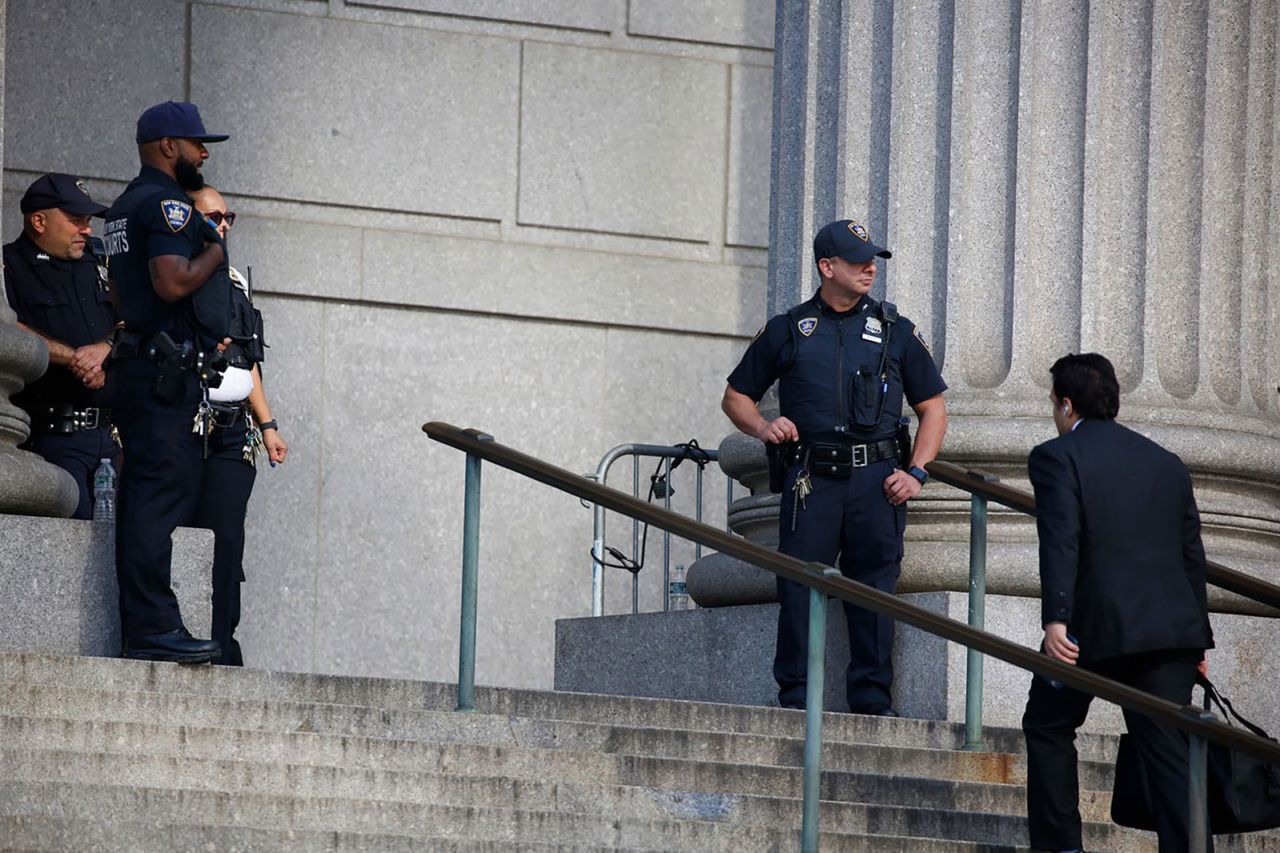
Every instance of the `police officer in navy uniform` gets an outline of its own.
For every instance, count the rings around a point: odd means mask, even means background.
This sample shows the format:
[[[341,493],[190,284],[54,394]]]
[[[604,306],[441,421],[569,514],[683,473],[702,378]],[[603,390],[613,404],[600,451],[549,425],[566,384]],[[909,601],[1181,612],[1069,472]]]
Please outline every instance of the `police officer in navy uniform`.
[[[822,285],[811,299],[768,321],[729,377],[721,407],[740,431],[774,445],[797,441],[782,487],[779,551],[804,560],[839,566],[842,574],[892,594],[900,571],[907,501],[918,494],[928,476],[923,467],[935,458],[946,430],[945,384],[917,328],[891,304],[869,297],[879,258],[890,258],[892,253],[871,242],[863,225],[842,219],[824,226],[814,239],[814,254]],[[891,618],[845,603],[851,658],[846,677],[848,705],[856,713],[897,716],[891,703],[893,623]],[[809,593],[805,585],[777,578],[780,607],[774,672],[782,707],[805,707],[808,642]],[[919,426],[910,459],[903,471],[895,438],[904,401],[918,414]],[[757,404],[776,380],[781,417],[766,421]]]
[[[230,325],[230,282],[225,248],[213,225],[197,212],[188,193],[203,186],[201,167],[209,155],[206,145],[229,137],[207,133],[194,104],[169,101],[147,109],[138,120],[136,134],[142,169],[107,213],[103,236],[124,331],[117,336],[110,369],[116,374],[116,422],[127,458],[119,483],[116,550],[124,656],[201,664],[217,658],[221,651],[216,641],[192,638],[186,630],[170,582],[171,536],[176,527],[192,522],[201,488],[204,446],[198,423],[208,385],[219,381],[209,366]]]
[[[31,420],[31,437],[24,446],[71,473],[78,487],[79,497],[73,517],[86,520],[92,516],[92,478],[102,458],[119,463],[119,448],[111,436],[110,387],[103,366],[110,349],[109,339],[116,320],[104,273],[90,247],[90,218],[102,216],[107,207],[91,200],[82,182],[67,174],[51,173],[34,180],[20,201],[24,227],[21,236],[3,247],[5,291],[9,304],[16,313],[19,326],[43,339],[49,349],[49,367],[45,375],[14,396],[14,403],[27,412]]]

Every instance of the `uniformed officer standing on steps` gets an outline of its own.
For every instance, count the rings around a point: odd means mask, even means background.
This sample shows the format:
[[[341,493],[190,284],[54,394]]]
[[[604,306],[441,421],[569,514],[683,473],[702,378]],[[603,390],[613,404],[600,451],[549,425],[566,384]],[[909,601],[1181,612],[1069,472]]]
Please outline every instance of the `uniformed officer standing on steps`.
[[[208,387],[221,379],[209,366],[230,326],[230,281],[224,244],[212,225],[195,210],[188,193],[203,187],[202,165],[209,155],[206,145],[229,137],[207,133],[194,104],[167,102],[146,110],[138,120],[136,135],[142,169],[107,213],[104,234],[110,272],[126,331],[118,335],[110,367],[116,375],[116,423],[127,454],[119,485],[116,552],[125,657],[196,663],[211,661],[221,653],[217,642],[192,638],[185,628],[170,581],[171,536],[177,526],[192,522],[201,487]]]
[[[86,520],[92,516],[92,479],[101,459],[110,459],[118,466],[119,448],[111,437],[110,392],[103,366],[110,349],[109,339],[115,322],[105,276],[89,245],[90,219],[103,214],[107,207],[93,201],[76,177],[55,173],[43,175],[31,184],[19,203],[23,216],[23,234],[3,248],[5,290],[20,326],[45,341],[50,356],[47,373],[15,396],[13,402],[31,416],[31,437],[25,447],[71,473],[80,493],[73,517]]]
[[[880,303],[869,296],[879,259],[892,254],[871,242],[864,227],[846,219],[824,226],[814,239],[814,254],[822,285],[812,299],[768,320],[728,379],[721,407],[739,429],[790,455],[781,488],[780,552],[805,560],[838,566],[844,575],[890,593],[900,572],[907,501],[918,494],[928,476],[923,467],[937,456],[948,423],[942,393],[946,387],[918,329],[889,302]],[[845,603],[851,658],[847,673],[847,700],[854,713],[897,716],[891,704],[893,620]],[[806,697],[809,596],[806,586],[778,577],[780,608],[774,671],[782,707],[804,708]],[[895,442],[904,399],[919,416],[918,434],[905,471],[899,465],[899,446]],[[768,421],[760,415],[757,403],[777,380],[781,417]]]

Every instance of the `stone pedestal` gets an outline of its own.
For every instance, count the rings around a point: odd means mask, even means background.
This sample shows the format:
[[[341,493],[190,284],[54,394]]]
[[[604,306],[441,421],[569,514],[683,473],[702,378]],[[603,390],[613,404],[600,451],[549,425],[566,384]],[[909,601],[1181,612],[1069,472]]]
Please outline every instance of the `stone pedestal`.
[[[777,604],[754,605],[557,620],[555,690],[770,706],[777,705],[772,669],[777,615]],[[1280,730],[1280,708],[1274,700],[1280,691],[1280,671],[1266,663],[1280,656],[1280,631],[1274,618],[1240,615],[1214,615],[1212,624],[1220,651],[1210,652],[1210,677],[1247,717],[1273,732]],[[898,625],[894,653],[894,704],[904,717],[960,722],[964,720],[967,649],[909,626]],[[984,725],[1018,728],[1030,683],[1030,673],[989,657],[984,662]],[[1032,598],[989,595],[986,600],[986,629],[1032,648],[1040,639],[1038,601]],[[824,708],[831,711],[848,711],[844,695],[844,671],[848,661],[848,644],[842,606],[833,601],[829,604]],[[904,594],[906,601],[960,621],[967,619],[967,596],[955,592]],[[1118,707],[1098,700],[1093,706],[1083,730],[1115,733],[1124,729]]]
[[[18,513],[67,517],[74,511],[78,500],[78,490],[71,475],[34,454],[17,448],[29,436],[30,424],[27,414],[10,403],[8,398],[26,384],[42,375],[47,367],[48,352],[43,342],[13,325],[13,314],[6,302],[0,299],[0,514]]]
[[[71,519],[56,519],[0,514],[0,649],[66,655],[119,656],[121,648],[120,622],[114,556],[114,525]],[[186,627],[196,637],[210,637],[211,615],[213,533],[208,530],[180,528],[174,533],[171,581]]]

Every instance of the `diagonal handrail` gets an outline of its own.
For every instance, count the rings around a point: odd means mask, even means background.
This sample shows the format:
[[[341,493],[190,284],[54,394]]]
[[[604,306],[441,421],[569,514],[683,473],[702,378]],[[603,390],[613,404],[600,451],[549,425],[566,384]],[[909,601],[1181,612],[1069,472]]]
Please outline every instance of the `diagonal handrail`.
[[[1070,666],[985,631],[899,600],[896,596],[844,577],[834,568],[793,558],[659,507],[495,442],[490,435],[440,422],[429,422],[421,427],[432,439],[465,452],[467,470],[464,520],[462,610],[459,652],[459,711],[474,711],[474,679],[480,468],[483,459],[534,480],[765,569],[810,588],[809,653],[803,779],[801,850],[806,853],[817,851],[826,602],[828,596],[858,605],[968,647],[972,659],[988,654],[1020,668],[1173,725],[1189,736],[1188,770],[1189,850],[1200,853],[1208,849],[1207,742],[1213,742],[1280,766],[1280,744],[1219,722],[1211,713],[1189,706],[1181,706],[1083,669]],[[1001,486],[1000,494],[1013,499],[1013,490]],[[987,500],[975,494],[975,505]]]
[[[1176,704],[1080,668],[1063,664],[1031,649],[903,601],[896,596],[845,577],[823,573],[827,566],[797,559],[643,501],[481,436],[476,430],[465,430],[444,422],[429,422],[421,428],[434,440],[580,498],[601,504],[609,509],[738,558],[831,596],[878,612],[1029,671],[1166,722],[1182,730],[1273,763],[1280,764],[1280,745],[1220,722],[1199,719],[1200,709]]]
[[[1037,513],[1033,494],[995,480],[986,472],[935,459],[926,466],[930,476],[938,481],[1034,517]],[[1212,560],[1206,560],[1206,581],[1213,585],[1273,608],[1280,608],[1280,587]]]

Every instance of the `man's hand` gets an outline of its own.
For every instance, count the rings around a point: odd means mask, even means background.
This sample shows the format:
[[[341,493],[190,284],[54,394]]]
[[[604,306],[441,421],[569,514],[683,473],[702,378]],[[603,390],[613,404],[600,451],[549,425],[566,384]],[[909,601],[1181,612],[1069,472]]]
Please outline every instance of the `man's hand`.
[[[918,495],[922,488],[922,484],[917,479],[901,469],[895,469],[885,480],[883,484],[883,490],[887,498],[892,505],[897,506]]]
[[[1044,627],[1044,648],[1045,654],[1058,661],[1071,665],[1076,665],[1079,652],[1079,647],[1067,638],[1067,625],[1063,622],[1051,622]]]
[[[798,430],[792,421],[785,417],[781,416],[771,421],[765,421],[756,433],[756,437],[765,442],[778,444],[788,441],[799,441],[799,435]]]
[[[111,350],[110,345],[104,341],[79,347],[75,349],[67,366],[76,377],[89,388],[94,389],[101,388],[105,381],[105,374],[103,370],[103,365]]]

